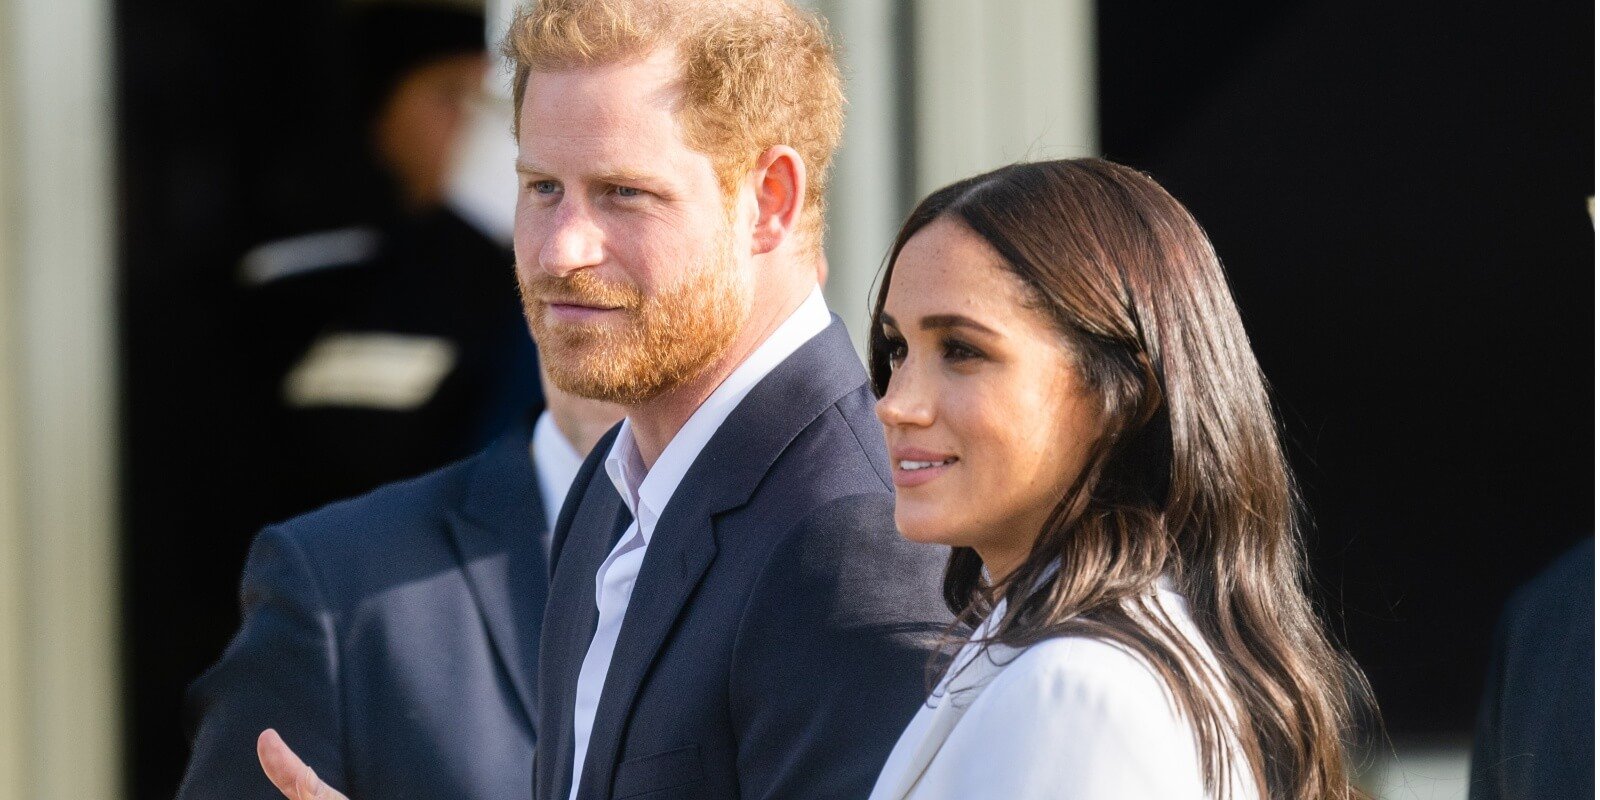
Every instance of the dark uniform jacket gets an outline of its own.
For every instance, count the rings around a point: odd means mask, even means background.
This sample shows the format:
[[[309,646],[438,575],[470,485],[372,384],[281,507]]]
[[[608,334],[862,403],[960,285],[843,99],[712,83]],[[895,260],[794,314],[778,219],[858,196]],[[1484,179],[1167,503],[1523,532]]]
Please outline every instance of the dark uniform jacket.
[[[243,268],[248,282],[244,339],[249,343],[248,430],[239,444],[259,452],[258,473],[249,477],[261,520],[279,520],[396,480],[418,475],[479,451],[539,398],[537,360],[517,295],[512,254],[447,209],[400,219],[385,227],[341,229],[278,242],[247,254]],[[287,269],[272,269],[273,262],[290,264]]]

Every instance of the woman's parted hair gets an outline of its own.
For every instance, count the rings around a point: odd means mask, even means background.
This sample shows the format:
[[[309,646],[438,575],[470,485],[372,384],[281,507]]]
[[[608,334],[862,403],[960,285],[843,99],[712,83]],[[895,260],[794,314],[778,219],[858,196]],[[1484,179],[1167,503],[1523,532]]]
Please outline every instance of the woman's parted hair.
[[[1205,235],[1189,212],[1147,175],[1098,158],[1014,164],[940,189],[920,203],[896,237],[875,305],[869,364],[875,389],[881,397],[890,381],[889,348],[880,325],[895,260],[908,239],[937,218],[953,218],[984,238],[1025,286],[1032,302],[1062,333],[1086,389],[1100,398],[1101,432],[1082,474],[1061,498],[1023,565],[999,588],[986,585],[977,553],[956,547],[945,576],[945,600],[962,621],[976,625],[1004,595],[1008,611],[989,641],[1019,647],[1062,634],[1089,635],[1122,644],[1146,658],[1159,671],[1197,735],[1208,786],[1214,795],[1229,784],[1227,749],[1237,740],[1262,797],[1316,800],[1361,796],[1347,778],[1355,714],[1371,707],[1370,692],[1357,666],[1328,639],[1307,595],[1297,499],[1266,388],[1218,259]],[[1217,662],[1214,669],[1142,595],[1164,574],[1174,578]]]
[[[808,181],[803,218],[805,231],[821,246],[825,195],[832,158],[842,135],[845,100],[834,47],[821,17],[794,7],[788,0],[534,0],[515,15],[502,48],[513,65],[514,120],[519,121],[529,75],[534,71],[554,71],[639,57],[663,47],[675,47],[682,72],[683,101],[679,116],[688,145],[712,158],[725,195],[768,147],[782,144],[794,147],[805,163]]]

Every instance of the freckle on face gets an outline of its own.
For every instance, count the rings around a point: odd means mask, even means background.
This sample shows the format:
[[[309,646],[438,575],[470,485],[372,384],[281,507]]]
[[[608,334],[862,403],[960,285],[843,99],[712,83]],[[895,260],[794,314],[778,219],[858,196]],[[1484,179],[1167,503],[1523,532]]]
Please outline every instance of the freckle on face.
[[[885,432],[891,448],[907,447],[957,455],[959,461],[930,481],[910,488],[897,488],[896,521],[903,534],[912,540],[978,548],[979,553],[1026,553],[1055,505],[1079,472],[1098,425],[1092,401],[1083,390],[1061,335],[1026,299],[1025,286],[988,243],[957,221],[941,218],[910,238],[895,262],[884,310],[897,321],[908,353],[891,380],[889,402],[900,400],[931,410],[931,420],[916,425],[886,421]],[[965,337],[983,352],[983,358],[953,361],[944,356],[947,338],[960,332],[922,330],[917,322],[927,316],[954,314],[969,318],[994,331],[994,335]],[[894,397],[898,389],[916,396]]]

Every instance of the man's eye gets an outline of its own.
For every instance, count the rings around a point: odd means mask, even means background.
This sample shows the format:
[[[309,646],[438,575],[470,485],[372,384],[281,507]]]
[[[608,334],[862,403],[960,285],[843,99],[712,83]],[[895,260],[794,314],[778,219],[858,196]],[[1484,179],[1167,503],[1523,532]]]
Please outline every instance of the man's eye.
[[[645,193],[638,188],[626,186],[617,186],[615,192],[620,197],[629,198],[641,196]]]
[[[531,189],[537,194],[545,195],[554,194],[560,189],[556,181],[545,180],[531,182]]]

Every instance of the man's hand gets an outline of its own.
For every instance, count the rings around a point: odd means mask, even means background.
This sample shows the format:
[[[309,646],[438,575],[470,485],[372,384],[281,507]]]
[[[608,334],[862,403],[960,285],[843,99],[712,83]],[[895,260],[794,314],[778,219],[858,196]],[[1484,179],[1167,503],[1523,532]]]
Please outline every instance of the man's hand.
[[[259,736],[257,747],[258,757],[265,773],[275,786],[290,800],[349,800],[345,796],[327,785],[287,745],[274,729],[267,729]]]

